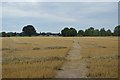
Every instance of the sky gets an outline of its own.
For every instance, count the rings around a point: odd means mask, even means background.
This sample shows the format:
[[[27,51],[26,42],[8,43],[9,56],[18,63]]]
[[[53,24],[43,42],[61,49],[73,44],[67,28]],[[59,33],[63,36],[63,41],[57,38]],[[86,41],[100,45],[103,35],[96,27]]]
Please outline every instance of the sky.
[[[72,27],[77,29],[78,30],[85,30],[86,28],[93,27],[99,29],[104,27],[105,29],[109,29],[113,30],[116,25],[117,27],[118,23],[118,3],[116,2],[35,2],[34,0],[30,0],[33,2],[2,2],[2,6],[0,8],[2,7],[2,11],[0,11],[0,15],[1,13],[2,15],[0,18],[2,18],[2,31],[11,32],[21,32],[23,27],[30,24],[34,26],[37,32],[60,32],[63,28],[68,27]]]

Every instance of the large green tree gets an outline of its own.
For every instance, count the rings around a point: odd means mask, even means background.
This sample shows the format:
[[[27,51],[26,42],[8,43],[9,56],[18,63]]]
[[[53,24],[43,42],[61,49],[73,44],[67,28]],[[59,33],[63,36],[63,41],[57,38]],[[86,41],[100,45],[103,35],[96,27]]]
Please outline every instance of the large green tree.
[[[69,36],[77,36],[77,30],[74,28],[70,28],[69,31]]]
[[[62,36],[68,36],[69,34],[69,28],[65,27],[67,28],[64,28],[61,32]]]
[[[94,29],[95,28],[91,27],[89,29],[88,27],[89,36],[93,36],[94,34]]]
[[[100,36],[106,36],[106,32],[104,28],[101,28],[100,31]]]
[[[64,28],[61,32],[62,36],[77,36],[77,30],[73,28],[70,28],[70,29],[66,27],[67,28]]]
[[[1,33],[2,37],[7,37],[8,36],[6,32],[3,32]]]
[[[120,25],[119,25],[115,27],[114,32],[114,36],[120,36]]]
[[[100,35],[99,29],[95,29],[93,33],[93,36],[99,36],[99,33]]]
[[[35,28],[31,25],[26,25],[28,26],[24,26],[22,30],[24,32],[22,33],[28,36],[31,36],[36,34],[36,32]]]
[[[85,36],[89,36],[89,30],[87,28],[84,33]]]
[[[109,28],[106,32],[106,36],[112,36],[112,33],[110,29]]]
[[[94,34],[94,29],[95,28],[91,27],[85,30],[85,36],[93,36]]]
[[[84,36],[84,31],[83,30],[79,30],[78,32],[78,36]]]

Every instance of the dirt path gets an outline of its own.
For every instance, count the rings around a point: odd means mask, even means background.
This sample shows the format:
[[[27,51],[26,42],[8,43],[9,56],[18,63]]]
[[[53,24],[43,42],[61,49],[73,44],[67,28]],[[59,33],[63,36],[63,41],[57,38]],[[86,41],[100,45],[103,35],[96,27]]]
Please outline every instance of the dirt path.
[[[80,46],[77,40],[74,40],[73,46],[69,52],[67,58],[67,60],[64,64],[61,69],[63,70],[59,70],[57,76],[56,74],[56,78],[85,78],[86,76],[86,72],[87,70],[84,62],[81,58],[80,51]]]

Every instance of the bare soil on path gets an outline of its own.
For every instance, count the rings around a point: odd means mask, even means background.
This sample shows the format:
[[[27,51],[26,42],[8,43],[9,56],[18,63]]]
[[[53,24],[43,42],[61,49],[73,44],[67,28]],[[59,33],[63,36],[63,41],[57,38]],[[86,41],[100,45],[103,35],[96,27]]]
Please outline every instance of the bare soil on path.
[[[67,60],[63,65],[62,67],[58,72],[56,76],[56,78],[86,78],[87,68],[86,70],[86,65],[85,60],[84,62],[81,58],[80,51],[80,46],[77,40],[73,40],[73,46],[69,52],[67,58],[66,57]]]

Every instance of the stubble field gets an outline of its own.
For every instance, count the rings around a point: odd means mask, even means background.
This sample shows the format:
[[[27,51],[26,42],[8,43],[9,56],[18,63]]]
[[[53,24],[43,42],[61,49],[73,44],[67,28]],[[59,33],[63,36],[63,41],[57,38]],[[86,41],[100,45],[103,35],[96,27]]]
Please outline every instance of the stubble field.
[[[86,76],[89,77],[117,77],[118,75],[118,38],[116,37],[76,37],[72,38],[68,37],[9,37],[5,38],[2,38],[2,49],[1,47],[2,55],[2,77],[5,78],[36,78],[34,77],[41,78],[54,78],[59,70],[61,70],[62,65],[64,65],[64,62],[67,61],[66,58],[67,54],[71,48],[73,43],[73,40],[77,40],[79,45],[80,45],[80,54],[81,58],[80,60],[85,62],[86,64],[87,71]]]
[[[105,78],[117,78],[118,76],[118,38],[116,37],[99,37],[93,38],[89,37],[87,38],[83,38],[79,39],[79,43],[81,47],[81,52],[82,60],[85,60],[86,64],[87,62],[86,68],[88,69],[88,73],[86,75],[87,77],[91,77],[100,78],[98,77]]]

